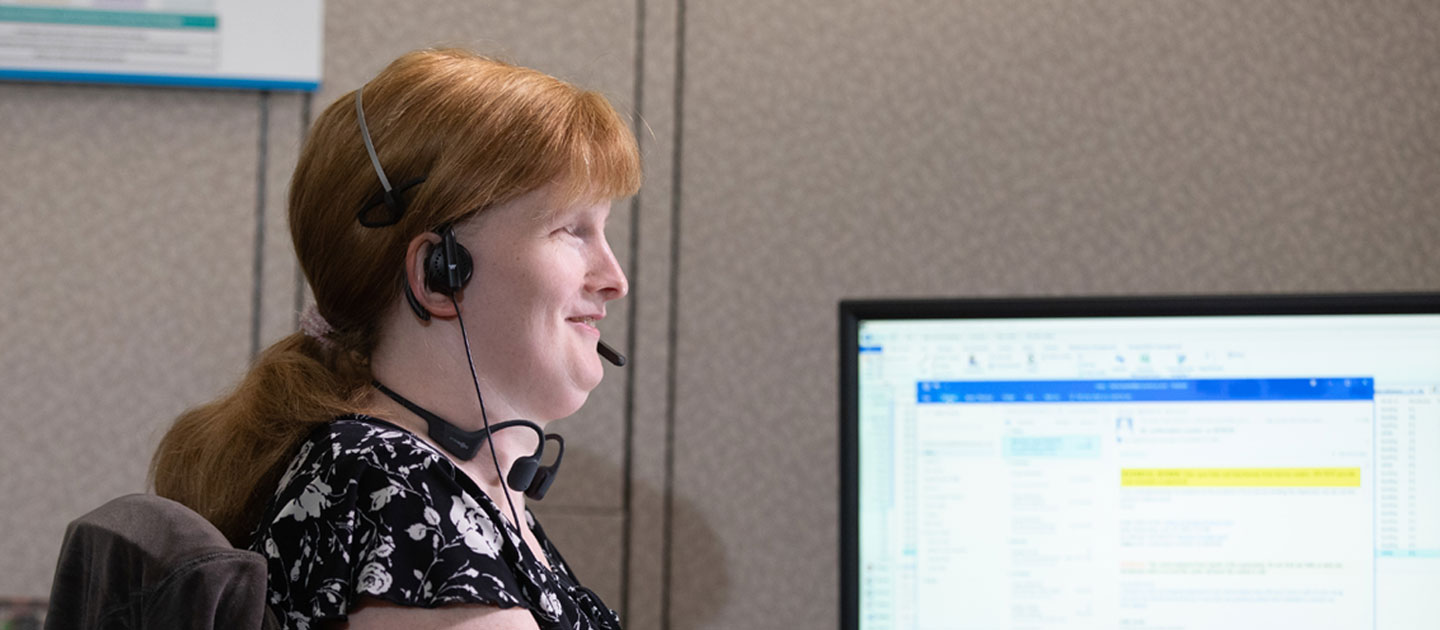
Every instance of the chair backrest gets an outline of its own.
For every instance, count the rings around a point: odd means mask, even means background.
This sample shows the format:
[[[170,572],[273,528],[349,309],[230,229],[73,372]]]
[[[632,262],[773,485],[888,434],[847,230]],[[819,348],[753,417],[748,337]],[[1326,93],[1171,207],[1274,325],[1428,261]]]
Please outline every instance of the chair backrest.
[[[52,587],[45,627],[117,630],[148,628],[207,628],[268,629],[280,627],[266,605],[266,560],[258,553],[233,548],[222,534],[204,518],[179,503],[153,495],[135,494],[117,498],[70,523],[67,529]]]

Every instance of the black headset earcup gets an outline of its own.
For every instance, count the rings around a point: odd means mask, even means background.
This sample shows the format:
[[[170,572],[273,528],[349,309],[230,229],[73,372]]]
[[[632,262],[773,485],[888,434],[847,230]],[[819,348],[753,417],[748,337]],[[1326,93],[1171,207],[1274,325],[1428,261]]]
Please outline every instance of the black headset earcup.
[[[465,286],[471,278],[474,269],[473,258],[466,248],[457,242],[453,229],[448,228],[441,231],[442,243],[431,247],[427,254],[425,266],[426,289],[446,295],[452,295]],[[455,268],[455,272],[452,277],[450,265],[453,261]],[[454,261],[447,252],[453,252]]]
[[[534,500],[542,500],[556,477],[553,467],[540,467],[536,472],[529,486],[525,491],[526,496]]]
[[[473,258],[467,248],[455,242],[454,246],[455,260],[456,265],[454,280],[459,282],[453,285],[453,290],[457,291],[465,287],[472,277],[474,268]]]
[[[448,267],[443,248],[437,245],[430,248],[426,257],[424,277],[426,290],[440,293],[446,295],[453,293],[448,286]]]
[[[518,459],[513,463],[507,477],[507,485],[512,489],[518,491],[527,491],[534,480],[540,464],[540,458],[536,456],[526,456]]]

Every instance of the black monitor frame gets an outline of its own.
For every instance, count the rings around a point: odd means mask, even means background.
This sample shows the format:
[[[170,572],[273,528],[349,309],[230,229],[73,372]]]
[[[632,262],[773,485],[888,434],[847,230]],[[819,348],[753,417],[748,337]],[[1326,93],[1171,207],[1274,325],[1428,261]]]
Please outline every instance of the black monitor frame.
[[[956,319],[1141,317],[1279,315],[1418,314],[1440,314],[1440,293],[1360,293],[1352,294],[1302,294],[1280,295],[1246,294],[1219,295],[1027,297],[935,299],[850,299],[839,302],[840,516],[840,630],[859,630],[859,542],[858,345],[858,331],[861,321],[873,319]]]

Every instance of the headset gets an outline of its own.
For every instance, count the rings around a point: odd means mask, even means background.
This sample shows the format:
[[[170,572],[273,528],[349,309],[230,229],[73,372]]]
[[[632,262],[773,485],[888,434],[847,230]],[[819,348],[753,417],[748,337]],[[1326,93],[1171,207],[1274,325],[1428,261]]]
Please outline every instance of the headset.
[[[424,261],[424,282],[426,289],[452,297],[467,284],[474,272],[473,258],[467,249],[458,243],[452,226],[443,225],[436,228],[435,233],[441,236],[441,245],[430,247]],[[410,307],[421,320],[429,321],[432,315],[417,299],[407,278],[404,283],[404,293]]]
[[[497,423],[479,431],[467,432],[462,430],[376,381],[371,383],[378,390],[426,421],[428,435],[449,452],[464,460],[472,459],[489,434],[513,427],[524,427],[536,433],[541,441],[533,454],[519,458],[512,464],[509,474],[505,476],[507,485],[512,489],[524,492],[527,497],[537,500],[543,499],[558,473],[564,450],[564,438],[555,434],[547,434],[536,424],[527,420],[510,420]],[[547,466],[542,465],[545,441],[555,440],[559,448],[554,464]]]
[[[536,500],[542,499],[555,479],[563,457],[564,441],[560,435],[546,434],[540,426],[528,420],[509,420],[490,425],[486,413],[465,325],[456,296],[472,278],[475,268],[473,256],[457,239],[452,225],[444,224],[432,230],[442,239],[424,254],[424,289],[449,296],[455,308],[484,426],[479,431],[465,431],[405,398],[377,381],[371,381],[377,390],[425,420],[429,437],[454,456],[469,461],[493,433],[507,428],[523,427],[534,431],[540,439],[533,454],[519,458],[512,464],[508,476],[501,472],[492,440],[488,444],[498,478],[503,477],[509,488]],[[396,189],[392,187],[382,168],[365,121],[362,86],[354,92],[357,121],[371,163],[382,185],[382,191],[373,196],[356,215],[357,221],[366,228],[386,227],[398,223],[406,208],[405,192],[425,181],[423,176],[409,180]],[[412,311],[423,321],[430,321],[431,313],[417,300],[407,273],[403,279],[405,297]],[[597,344],[597,352],[615,366],[624,366],[626,358],[602,341]],[[554,464],[542,466],[545,442],[556,441],[559,448]],[[522,526],[508,492],[506,499],[517,527]],[[375,210],[383,210],[384,214],[376,216]]]

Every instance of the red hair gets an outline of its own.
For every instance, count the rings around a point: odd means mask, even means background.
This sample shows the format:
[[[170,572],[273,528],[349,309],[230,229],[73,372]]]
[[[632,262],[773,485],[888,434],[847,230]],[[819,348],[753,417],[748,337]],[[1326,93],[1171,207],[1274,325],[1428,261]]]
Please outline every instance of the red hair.
[[[185,504],[210,520],[237,546],[244,546],[297,444],[319,424],[356,409],[371,380],[369,358],[378,341],[382,317],[399,296],[408,240],[441,224],[454,223],[549,184],[556,184],[564,202],[632,196],[640,186],[641,170],[637,144],[628,126],[604,97],[539,72],[454,49],[416,51],[400,57],[362,88],[366,122],[383,169],[393,185],[424,176],[425,181],[406,192],[406,209],[395,225],[377,228],[361,226],[356,215],[381,188],[360,135],[353,92],[341,97],[317,118],[301,153],[290,187],[289,218],[294,247],[321,314],[334,329],[325,345],[296,332],[263,351],[232,393],[183,413],[163,438],[151,462],[150,475],[157,493]]]

